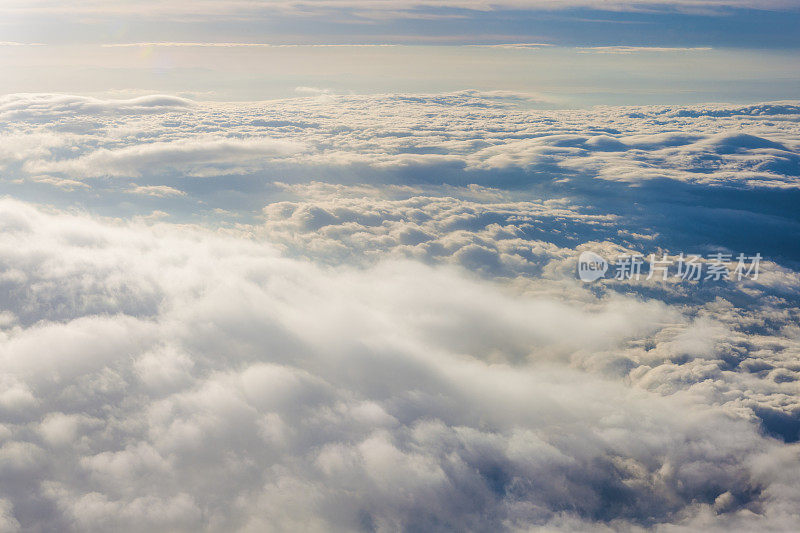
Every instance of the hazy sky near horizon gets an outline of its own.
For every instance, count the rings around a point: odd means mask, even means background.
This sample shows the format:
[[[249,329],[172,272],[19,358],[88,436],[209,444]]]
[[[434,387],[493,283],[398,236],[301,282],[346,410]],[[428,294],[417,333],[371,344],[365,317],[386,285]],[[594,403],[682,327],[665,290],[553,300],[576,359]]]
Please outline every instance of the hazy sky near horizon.
[[[375,2],[343,1],[209,2],[83,2],[77,8],[56,2],[0,1],[0,93],[59,92],[125,97],[162,92],[204,100],[260,100],[293,96],[297,87],[313,87],[336,94],[397,92],[432,93],[466,89],[523,91],[538,95],[540,106],[569,107],[602,104],[694,103],[712,101],[749,102],[793,98],[800,87],[800,38],[794,29],[800,22],[800,13],[795,2],[772,1],[753,3],[721,0],[664,2],[606,2],[570,1],[459,1]]]

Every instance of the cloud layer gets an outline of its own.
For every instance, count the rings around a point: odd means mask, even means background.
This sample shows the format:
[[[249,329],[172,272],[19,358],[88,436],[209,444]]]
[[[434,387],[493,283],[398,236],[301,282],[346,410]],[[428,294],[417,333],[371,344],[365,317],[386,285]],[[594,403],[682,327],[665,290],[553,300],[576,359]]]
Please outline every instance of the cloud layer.
[[[361,166],[384,172],[418,172],[417,180],[446,182],[449,175],[425,176],[427,169],[482,171],[524,170],[546,172],[574,180],[584,176],[614,181],[673,180],[694,183],[795,188],[800,168],[797,153],[800,144],[796,124],[800,108],[795,101],[743,106],[688,106],[680,107],[598,108],[588,111],[532,111],[518,105],[547,104],[531,94],[502,91],[467,91],[438,95],[335,96],[323,90],[318,97],[257,104],[202,104],[163,95],[111,102],[80,97],[41,95],[5,96],[0,103],[0,116],[8,122],[4,130],[13,138],[3,142],[12,147],[32,135],[48,132],[72,132],[70,153],[49,152],[39,160],[24,160],[27,174],[46,173],[77,179],[107,176],[138,177],[146,173],[157,176],[173,169],[259,159],[266,163],[279,156],[286,165],[325,176],[331,166],[355,173]],[[158,165],[161,156],[171,165]],[[213,154],[218,152],[227,154],[223,160]]]
[[[796,213],[800,108],[797,103],[539,110],[535,95],[470,91],[438,95],[338,96],[321,89],[314,97],[246,104],[204,104],[166,96],[110,101],[60,95],[16,95],[2,99],[0,236],[0,530],[131,531],[405,531],[656,530],[671,531],[790,530],[798,522],[800,427],[800,281]],[[762,252],[765,258],[759,279],[711,283],[607,280],[584,285],[575,278],[576,257],[584,249],[599,253]]]
[[[688,524],[714,516],[717,525],[768,521],[779,527],[790,524],[788,512],[800,497],[793,448],[762,435],[747,415],[757,395],[775,402],[794,389],[794,377],[763,388],[754,374],[720,369],[724,327],[715,318],[691,319],[657,301],[611,295],[596,301],[571,281],[569,299],[531,292],[525,297],[450,270],[391,260],[366,270],[323,268],[284,258],[263,242],[167,227],[120,226],[64,214],[47,214],[7,200],[3,205],[3,287],[6,321],[1,347],[5,384],[2,397],[4,498],[25,527],[88,530],[186,529],[292,529],[347,530],[527,528],[534,525],[571,528],[596,523],[649,526],[672,522]],[[615,378],[622,370],[641,386],[632,387]],[[655,339],[655,348],[639,352],[648,339]],[[796,353],[796,343],[785,337],[783,344]],[[697,359],[675,365],[686,353]]]

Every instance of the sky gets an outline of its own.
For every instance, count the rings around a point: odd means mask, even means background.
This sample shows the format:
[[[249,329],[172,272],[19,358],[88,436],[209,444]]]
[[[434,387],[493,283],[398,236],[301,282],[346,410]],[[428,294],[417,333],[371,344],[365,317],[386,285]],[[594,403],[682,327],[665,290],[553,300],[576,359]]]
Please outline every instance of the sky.
[[[273,532],[794,531],[800,519],[800,73],[796,2],[719,0],[648,1],[388,0],[61,2],[0,0],[0,532]],[[604,272],[587,279],[587,257]]]
[[[484,90],[523,90],[546,94],[564,108],[600,104],[697,103],[711,101],[745,102],[791,98],[800,87],[799,38],[795,29],[800,22],[800,10],[794,2],[691,1],[671,3],[645,2],[479,2],[475,1],[363,2],[345,0],[298,2],[82,2],[77,7],[56,2],[3,2],[0,6],[0,91],[6,93],[50,91],[96,95],[120,93],[184,92],[198,100],[249,101],[292,96],[295,87],[318,87],[344,93],[437,92],[474,88]]]

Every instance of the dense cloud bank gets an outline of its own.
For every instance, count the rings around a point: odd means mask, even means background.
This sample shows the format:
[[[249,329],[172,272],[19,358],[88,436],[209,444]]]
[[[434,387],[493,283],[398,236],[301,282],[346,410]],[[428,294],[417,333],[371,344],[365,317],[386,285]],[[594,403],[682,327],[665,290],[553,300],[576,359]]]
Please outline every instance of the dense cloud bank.
[[[536,111],[520,95],[467,92],[443,95],[330,96],[253,104],[200,104],[170,97],[107,101],[62,96],[18,95],[0,101],[1,138],[0,267],[0,530],[153,531],[418,531],[639,530],[791,530],[800,518],[800,314],[797,191],[800,110],[795,103]],[[607,280],[584,285],[575,278],[576,256],[585,249],[601,253],[763,253],[759,278],[713,282]]]
[[[435,184],[467,178],[500,181],[504,185],[521,185],[508,179],[528,180],[509,171],[545,172],[575,181],[588,176],[614,182],[638,183],[662,179],[698,184],[796,189],[800,165],[797,153],[800,142],[797,126],[800,106],[791,102],[741,106],[597,108],[587,111],[536,111],[514,106],[536,97],[525,93],[465,91],[441,95],[322,96],[256,104],[196,104],[166,95],[113,101],[55,95],[12,95],[0,99],[4,138],[1,162],[8,168],[19,166],[22,175],[78,180],[88,183],[100,178],[169,179],[176,172],[183,176],[207,177],[244,174],[266,170],[292,176],[322,176],[371,173],[372,179],[415,181]]]
[[[602,107],[589,110],[531,110],[536,95],[503,91],[464,91],[434,95],[339,96],[321,92],[319,96],[248,104],[200,104],[164,95],[109,101],[62,95],[16,95],[0,98],[0,191],[18,198],[60,206],[80,206],[110,216],[157,216],[229,227],[263,222],[272,237],[306,255],[325,248],[324,261],[417,243],[414,254],[456,253],[456,241],[507,253],[511,241],[499,238],[498,225],[524,243],[533,240],[572,249],[588,241],[609,241],[654,253],[657,249],[708,253],[721,246],[736,253],[760,251],[783,264],[800,259],[793,235],[800,234],[800,154],[800,106],[795,102],[736,105]]]

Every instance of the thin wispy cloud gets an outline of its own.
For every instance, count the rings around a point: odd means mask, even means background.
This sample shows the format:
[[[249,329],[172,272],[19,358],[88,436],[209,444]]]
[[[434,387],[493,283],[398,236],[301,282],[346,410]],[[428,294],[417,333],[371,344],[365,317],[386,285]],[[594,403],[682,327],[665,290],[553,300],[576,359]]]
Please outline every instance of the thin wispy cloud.
[[[502,43],[498,44],[483,44],[469,45],[473,46],[489,48],[512,49],[534,49],[553,46],[553,44],[545,43]]]
[[[182,47],[195,48],[199,47],[222,48],[235,48],[239,47],[246,48],[329,48],[357,48],[386,47],[399,46],[394,44],[321,44],[301,43],[293,44],[281,43],[277,44],[267,43],[223,42],[137,42],[133,43],[105,43],[100,46],[109,48],[144,47]]]
[[[14,47],[37,46],[47,46],[43,43],[30,43],[10,41],[0,41],[0,47]]]
[[[594,47],[579,47],[578,50],[582,53],[615,54],[650,53],[694,52],[705,51],[709,51],[713,49],[712,47],[663,47],[641,46],[596,46]]]

